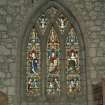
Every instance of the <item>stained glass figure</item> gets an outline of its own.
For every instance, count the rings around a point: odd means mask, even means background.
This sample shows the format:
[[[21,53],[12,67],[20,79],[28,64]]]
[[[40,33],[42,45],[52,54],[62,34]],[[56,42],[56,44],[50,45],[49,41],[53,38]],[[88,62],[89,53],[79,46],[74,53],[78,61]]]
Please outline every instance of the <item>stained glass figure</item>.
[[[60,31],[63,32],[64,32],[64,30],[68,23],[68,20],[66,16],[63,16],[65,15],[61,13],[58,17],[56,22],[58,26]]]
[[[70,94],[74,94],[80,91],[80,76],[79,75],[75,75],[71,74],[73,75],[68,75],[67,78],[67,82],[68,90],[67,94],[70,95]]]
[[[66,78],[67,90],[67,94],[74,94],[80,91],[80,74],[79,59],[79,47],[78,38],[75,31],[73,27],[72,27],[69,32],[66,38],[66,72],[65,70],[66,74]]]
[[[38,21],[37,22],[39,27],[42,32],[43,35],[45,31],[48,23],[48,19],[45,14],[42,14],[38,19]]]
[[[51,96],[56,95],[60,95],[60,66],[59,68],[60,63],[61,51],[59,47],[59,41],[57,35],[57,34],[54,29],[54,27],[52,27],[50,31],[48,42],[47,47],[47,90],[46,90],[48,95],[53,95]]]
[[[36,96],[40,95],[40,84],[41,80],[40,75],[40,41],[37,35],[37,33],[35,29],[35,27],[33,27],[31,34],[29,38],[29,42],[27,46],[27,61],[26,59],[27,63],[26,78],[27,82],[26,80],[27,95],[30,96]]]

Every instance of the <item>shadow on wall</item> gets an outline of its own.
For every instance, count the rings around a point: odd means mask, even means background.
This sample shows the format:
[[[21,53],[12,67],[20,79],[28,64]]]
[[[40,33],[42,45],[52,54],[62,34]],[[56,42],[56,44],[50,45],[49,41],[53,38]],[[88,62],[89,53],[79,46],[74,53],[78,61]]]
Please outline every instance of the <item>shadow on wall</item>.
[[[0,105],[8,105],[8,96],[4,93],[0,91]]]

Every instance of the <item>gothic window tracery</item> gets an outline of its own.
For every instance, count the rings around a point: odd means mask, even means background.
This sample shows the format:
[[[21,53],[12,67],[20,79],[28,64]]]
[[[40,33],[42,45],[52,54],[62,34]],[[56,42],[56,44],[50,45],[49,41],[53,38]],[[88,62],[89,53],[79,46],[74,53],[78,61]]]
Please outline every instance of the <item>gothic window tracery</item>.
[[[38,17],[34,24],[29,36],[29,39],[26,50],[26,77],[26,84],[25,82],[26,94],[27,96],[31,96],[36,97],[41,95],[42,93],[42,86],[44,81],[44,87],[43,91],[45,91],[46,95],[51,96],[61,96],[61,94],[62,92],[67,95],[69,96],[74,94],[78,94],[80,91],[80,66],[80,62],[79,60],[80,56],[80,52],[78,36],[75,29],[71,23],[68,17],[58,9],[54,7],[50,7]],[[47,43],[44,43],[44,48],[41,45],[41,40],[43,43],[43,40],[44,39],[40,40],[39,36],[42,37],[42,36],[46,38],[47,39]],[[42,54],[41,49],[45,49],[43,53],[46,53],[46,57],[41,55]],[[41,33],[40,35],[35,27],[38,26],[39,30]],[[62,45],[64,45],[65,48],[63,50],[61,46]],[[41,67],[41,63],[43,66],[43,63],[45,68],[44,68]],[[63,90],[66,85],[66,91]],[[41,73],[42,71],[46,73],[43,74]],[[45,75],[43,79],[42,78],[43,76],[41,75]],[[65,78],[62,77],[63,74]],[[61,40],[62,38],[63,42]],[[46,63],[46,64],[44,63],[45,61]],[[64,36],[66,37],[61,37]],[[43,59],[42,61],[40,60]]]

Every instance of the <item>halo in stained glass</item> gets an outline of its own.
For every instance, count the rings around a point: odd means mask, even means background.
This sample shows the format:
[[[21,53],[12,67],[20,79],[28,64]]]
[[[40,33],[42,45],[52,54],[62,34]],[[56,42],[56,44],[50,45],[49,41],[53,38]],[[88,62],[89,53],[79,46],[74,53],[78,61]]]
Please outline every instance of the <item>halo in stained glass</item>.
[[[26,55],[27,57],[26,62],[27,60],[26,73],[26,87],[27,93],[26,91],[27,96],[36,96],[40,95],[40,88],[41,82],[40,71],[41,73],[40,66],[40,41],[38,37],[37,33],[35,29],[35,27],[33,27],[31,34],[29,38],[29,42],[28,42]]]

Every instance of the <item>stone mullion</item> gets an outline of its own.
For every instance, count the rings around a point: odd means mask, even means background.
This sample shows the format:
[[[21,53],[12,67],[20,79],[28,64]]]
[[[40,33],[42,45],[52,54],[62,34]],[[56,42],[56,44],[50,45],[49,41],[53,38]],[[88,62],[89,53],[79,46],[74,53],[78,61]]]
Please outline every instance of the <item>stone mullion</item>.
[[[60,48],[62,52],[61,63],[60,70],[61,68],[61,73],[60,77],[61,81],[61,89],[62,93],[61,93],[63,97],[64,100],[64,83],[65,77],[64,73],[65,63],[65,44],[64,40],[65,36],[63,35],[61,36],[60,37]]]
[[[46,74],[45,76],[46,72],[46,65],[45,67],[46,63],[45,60],[46,62],[46,51],[45,47],[46,49],[45,38],[43,35],[41,42],[42,40],[41,53],[41,59],[42,65],[41,63],[42,67],[41,69],[42,73],[42,76],[41,74],[42,80],[42,98],[45,99],[45,81],[46,83],[45,78]]]
[[[66,87],[67,84],[66,83],[66,77],[65,79],[66,75],[65,73],[66,63],[66,59],[67,61],[66,54],[66,48],[65,43],[66,43],[65,39],[66,37],[64,35],[63,40],[64,38],[63,43],[63,67],[64,65],[63,70],[63,90],[65,96],[66,94],[65,93],[66,89],[65,91]]]

